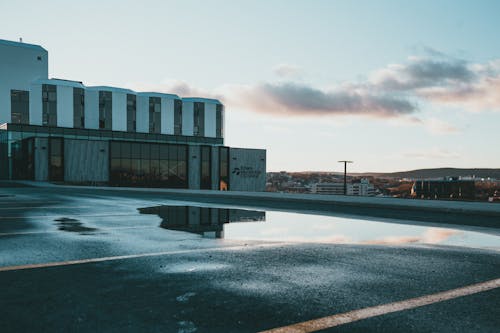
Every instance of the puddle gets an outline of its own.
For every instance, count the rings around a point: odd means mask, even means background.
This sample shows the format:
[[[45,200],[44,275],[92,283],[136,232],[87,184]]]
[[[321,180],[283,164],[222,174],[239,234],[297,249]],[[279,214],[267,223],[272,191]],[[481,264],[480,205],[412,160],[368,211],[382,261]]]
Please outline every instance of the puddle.
[[[63,217],[61,218],[56,219],[53,221],[57,222],[58,230],[64,231],[71,232],[79,233],[83,235],[93,234],[94,233],[98,230],[97,228],[85,227],[82,222],[76,219]]]
[[[265,221],[266,212],[258,211],[238,209],[230,209],[207,207],[185,206],[172,206],[162,205],[164,206],[147,207],[138,209],[141,214],[155,214],[163,219],[159,226],[164,229],[182,231],[199,234],[206,238],[224,238],[224,224],[240,222],[261,222]]]
[[[419,244],[460,246],[500,250],[500,234],[466,230],[451,227],[435,222],[438,227],[421,224],[414,225],[409,221],[390,219],[381,220],[359,219],[347,217],[313,215],[288,212],[264,211],[210,207],[184,206],[164,206],[139,208],[141,214],[157,214],[162,220],[160,227],[166,229],[195,233],[207,238],[222,238],[230,240],[265,241],[302,242],[373,245],[404,245]]]

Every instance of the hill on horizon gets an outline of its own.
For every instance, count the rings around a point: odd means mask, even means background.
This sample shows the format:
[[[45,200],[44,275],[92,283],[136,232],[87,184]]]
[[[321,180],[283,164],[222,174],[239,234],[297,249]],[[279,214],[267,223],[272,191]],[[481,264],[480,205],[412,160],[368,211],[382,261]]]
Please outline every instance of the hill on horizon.
[[[386,173],[382,172],[348,172],[348,176],[354,176],[358,177],[367,176],[387,178],[402,178],[419,179],[432,178],[455,177],[474,176],[477,178],[491,178],[500,179],[500,168],[455,168],[447,167],[445,168],[440,168],[418,169],[406,171],[390,172]],[[290,174],[328,174],[343,175],[343,172],[331,171],[300,171],[298,172],[286,172]]]
[[[500,179],[500,169],[486,168],[433,168],[429,169],[419,169],[406,171],[387,173],[368,172],[366,173],[352,173],[349,175],[366,176],[400,178],[408,178],[412,179],[429,178],[457,177],[474,176],[477,178],[491,178]]]

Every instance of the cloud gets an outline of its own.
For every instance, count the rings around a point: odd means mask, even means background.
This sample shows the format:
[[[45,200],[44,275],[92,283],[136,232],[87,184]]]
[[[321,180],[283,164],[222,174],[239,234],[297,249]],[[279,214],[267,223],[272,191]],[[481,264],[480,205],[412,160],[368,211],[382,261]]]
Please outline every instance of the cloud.
[[[411,244],[415,243],[434,244],[438,244],[443,242],[453,236],[461,233],[460,231],[454,230],[445,229],[437,228],[428,228],[422,235],[416,236],[390,236],[379,239],[366,241],[361,243],[367,244],[382,245],[392,245]]]
[[[447,86],[459,83],[468,83],[476,80],[476,73],[470,69],[468,65],[464,60],[446,59],[437,59],[414,57],[409,57],[409,64],[400,64],[390,65],[383,69],[376,71],[371,77],[371,82],[375,88],[387,91],[395,91],[402,90],[409,91],[421,88]]]
[[[132,83],[127,85],[134,90],[140,92],[145,92],[143,91],[151,92],[151,91],[178,95],[181,97],[197,97],[216,98],[220,97],[212,91],[204,90],[197,87],[193,86],[186,82],[181,80],[164,80],[158,84],[136,83]]]
[[[435,147],[425,151],[409,152],[405,153],[404,156],[410,158],[422,159],[426,160],[433,159],[451,159],[460,158],[460,154],[456,152],[453,152],[443,149]]]
[[[287,115],[320,115],[343,114],[365,115],[387,117],[412,114],[417,108],[409,99],[383,94],[372,93],[364,89],[356,87],[343,87],[333,90],[324,90],[309,85],[292,82],[282,83],[263,83],[253,86],[235,86],[225,98],[232,104],[258,112]]]
[[[295,65],[287,64],[280,64],[276,66],[275,66],[273,70],[273,71],[278,77],[285,78],[295,78],[301,76],[302,72],[301,68]]]
[[[431,133],[436,134],[445,134],[460,133],[462,130],[454,125],[441,120],[437,118],[432,117],[430,118],[422,121],[422,123]]]
[[[227,84],[209,91],[197,88],[183,81],[167,80],[158,85],[135,84],[131,87],[139,91],[151,90],[169,93],[176,93],[182,97],[199,96],[221,99],[228,109],[238,109],[282,116],[317,116],[350,115],[402,119],[426,127],[431,133],[440,134],[458,133],[460,129],[435,117],[422,120],[417,116],[422,104],[453,106],[470,111],[481,111],[485,110],[500,111],[500,59],[482,64],[476,64],[448,56],[435,50],[429,49],[424,57],[410,57],[403,63],[389,65],[373,72],[367,79],[360,82],[347,82],[336,84],[327,88],[293,80],[302,72],[298,66],[287,64],[279,64],[273,70],[283,81],[265,82],[249,85]]]

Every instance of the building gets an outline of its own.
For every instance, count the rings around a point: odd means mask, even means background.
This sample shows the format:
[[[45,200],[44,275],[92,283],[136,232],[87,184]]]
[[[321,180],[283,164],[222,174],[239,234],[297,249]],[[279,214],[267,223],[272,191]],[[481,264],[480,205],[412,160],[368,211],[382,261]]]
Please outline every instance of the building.
[[[359,182],[351,183],[347,183],[347,195],[356,196],[375,196],[375,190],[374,186],[370,183],[368,179],[363,178]],[[342,195],[344,194],[344,182],[336,182],[334,183],[316,183],[312,185],[311,189],[311,193],[319,194]]]
[[[224,146],[224,106],[219,100],[204,98],[182,98],[176,95],[151,92],[137,92],[123,88],[102,86],[88,87],[81,82],[48,78],[48,52],[40,46],[18,42],[0,40],[0,178],[87,184],[108,184],[114,186],[133,186],[225,190],[260,191],[265,190],[266,172],[266,150],[234,148]]]
[[[424,199],[452,199],[475,200],[475,182],[472,180],[463,180],[456,178],[446,178],[441,180],[418,180],[414,182],[411,191],[411,196],[415,198]]]

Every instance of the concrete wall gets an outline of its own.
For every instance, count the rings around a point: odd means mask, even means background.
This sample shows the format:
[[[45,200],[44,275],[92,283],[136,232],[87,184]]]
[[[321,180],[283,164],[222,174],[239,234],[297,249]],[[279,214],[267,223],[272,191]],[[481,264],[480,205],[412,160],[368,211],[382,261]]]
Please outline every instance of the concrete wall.
[[[48,142],[48,138],[34,138],[34,156],[35,178],[36,181],[48,181],[48,153],[49,149]]]
[[[216,104],[212,103],[205,103],[205,107],[204,124],[205,130],[204,135],[207,137],[216,137]]]
[[[149,96],[143,96],[137,95],[136,104],[137,102],[136,117],[136,131],[139,132],[144,133],[148,133],[149,131]]]
[[[183,100],[182,107],[182,135],[189,136],[193,136],[194,124],[194,103],[192,102],[184,102]]]
[[[231,191],[265,191],[266,175],[266,151],[261,149],[230,148],[229,155],[229,173],[230,182],[229,187]]]
[[[112,131],[127,131],[127,94],[125,93],[112,91]]]
[[[74,124],[73,123],[73,111],[74,107],[73,102],[73,87],[69,86],[64,86],[58,85],[56,86],[57,96],[57,127],[67,127],[72,128]]]
[[[85,90],[85,128],[94,129],[99,129],[99,92],[96,90]]]
[[[188,148],[188,189],[200,189],[200,179],[201,155],[200,146],[196,145],[190,145]]]
[[[31,85],[30,90],[30,114],[29,118],[30,124],[35,125],[42,125],[42,114],[43,110],[42,101],[42,84],[35,83]]]
[[[22,43],[0,40],[0,124],[11,122],[11,103],[10,90],[20,90],[29,91],[31,82],[38,79],[48,79],[48,52],[40,46]]]
[[[161,98],[161,133],[164,134],[174,134],[174,99]]]
[[[64,157],[65,181],[74,182],[86,182],[90,181],[97,182],[107,182],[109,179],[109,160],[108,156],[109,152],[109,142],[103,141],[73,140],[68,139],[64,139]]]

